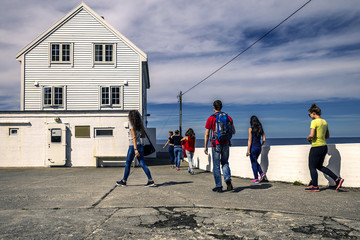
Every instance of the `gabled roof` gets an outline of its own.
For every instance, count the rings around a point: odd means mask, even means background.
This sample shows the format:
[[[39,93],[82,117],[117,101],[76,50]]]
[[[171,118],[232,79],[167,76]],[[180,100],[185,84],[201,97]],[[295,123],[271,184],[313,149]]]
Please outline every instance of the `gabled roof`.
[[[38,37],[19,52],[16,55],[16,59],[18,59],[24,54],[30,51],[31,50],[43,41],[54,32],[58,29],[64,24],[76,15],[82,10],[84,9],[106,28],[110,31],[137,53],[143,57],[147,60],[147,55],[140,49],[118,31],[108,23],[99,15],[83,2],[75,8],[62,18],[56,23]]]

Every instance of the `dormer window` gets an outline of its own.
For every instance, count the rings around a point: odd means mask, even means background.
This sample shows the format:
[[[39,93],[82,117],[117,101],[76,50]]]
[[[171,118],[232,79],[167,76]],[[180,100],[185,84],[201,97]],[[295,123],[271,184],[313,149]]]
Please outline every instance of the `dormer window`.
[[[97,64],[114,64],[115,60],[115,44],[94,44],[94,63]]]
[[[73,51],[71,43],[51,43],[50,46],[50,57],[51,63],[71,63],[72,61],[72,51]]]

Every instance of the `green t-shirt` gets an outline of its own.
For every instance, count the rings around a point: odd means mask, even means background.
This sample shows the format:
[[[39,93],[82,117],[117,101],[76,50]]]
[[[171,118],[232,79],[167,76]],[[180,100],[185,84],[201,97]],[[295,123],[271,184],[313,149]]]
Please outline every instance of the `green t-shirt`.
[[[313,138],[312,143],[312,147],[317,147],[326,145],[326,141],[325,138],[328,127],[327,122],[323,119],[320,118],[312,120],[310,128],[313,129],[315,129],[315,135]]]

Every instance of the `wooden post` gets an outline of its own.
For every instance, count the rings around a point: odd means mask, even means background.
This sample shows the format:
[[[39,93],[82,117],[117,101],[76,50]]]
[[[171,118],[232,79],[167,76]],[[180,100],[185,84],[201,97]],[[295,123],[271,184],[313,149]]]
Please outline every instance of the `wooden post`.
[[[179,126],[180,136],[182,136],[182,92],[181,90],[178,96],[179,100]]]

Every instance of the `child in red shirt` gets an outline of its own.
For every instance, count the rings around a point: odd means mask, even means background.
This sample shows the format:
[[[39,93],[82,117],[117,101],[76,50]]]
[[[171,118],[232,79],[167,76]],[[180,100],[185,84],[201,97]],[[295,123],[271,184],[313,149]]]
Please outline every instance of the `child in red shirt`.
[[[185,141],[185,147],[186,155],[188,159],[189,166],[188,168],[188,172],[193,175],[194,174],[193,169],[193,158],[195,150],[195,140],[196,142],[195,134],[192,128],[189,128],[186,133],[184,139],[183,137],[182,141]]]

